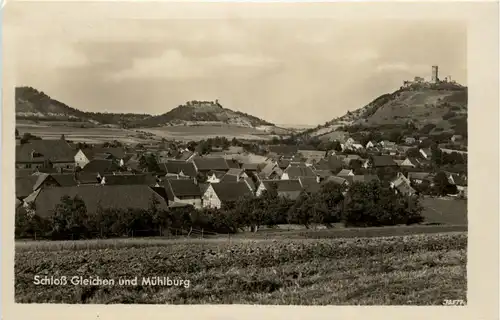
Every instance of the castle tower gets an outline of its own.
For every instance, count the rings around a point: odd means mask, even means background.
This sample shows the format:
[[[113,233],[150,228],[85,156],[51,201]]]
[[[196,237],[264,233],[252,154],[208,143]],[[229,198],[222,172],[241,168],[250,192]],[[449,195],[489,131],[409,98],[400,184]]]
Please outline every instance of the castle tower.
[[[438,66],[432,66],[432,74],[431,81],[432,83],[436,83],[439,82],[438,71]]]

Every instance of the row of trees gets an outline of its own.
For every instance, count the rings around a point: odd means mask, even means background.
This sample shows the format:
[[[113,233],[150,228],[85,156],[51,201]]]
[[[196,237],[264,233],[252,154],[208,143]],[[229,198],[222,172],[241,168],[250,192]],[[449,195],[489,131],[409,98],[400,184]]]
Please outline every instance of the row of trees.
[[[46,220],[32,213],[37,209],[33,207],[28,210],[20,210],[16,215],[16,224],[15,233],[17,238],[33,237],[36,233],[38,237],[57,239],[105,238],[127,236],[155,236],[167,234],[173,230],[203,229],[208,232],[223,233],[236,233],[247,228],[257,231],[261,226],[272,226],[289,223],[304,225],[308,228],[315,224],[324,224],[329,226],[333,223],[343,222],[348,226],[377,226],[418,223],[424,220],[421,215],[422,208],[418,197],[407,197],[396,194],[389,188],[377,182],[365,183],[354,183],[347,192],[342,186],[332,183],[324,184],[319,192],[311,193],[304,192],[295,200],[279,196],[275,189],[265,192],[259,197],[244,197],[219,209],[209,209],[197,210],[192,207],[161,209],[156,200],[152,199],[149,208],[121,210],[115,209],[103,209],[99,206],[95,212],[88,212],[83,200],[77,196],[73,198],[66,196],[61,198],[61,202],[54,208],[52,216]]]

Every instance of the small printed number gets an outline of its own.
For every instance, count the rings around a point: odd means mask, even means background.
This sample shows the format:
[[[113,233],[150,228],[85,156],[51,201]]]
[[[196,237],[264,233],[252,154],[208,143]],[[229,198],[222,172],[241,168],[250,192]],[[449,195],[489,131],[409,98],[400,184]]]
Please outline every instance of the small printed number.
[[[448,306],[463,306],[465,305],[465,301],[461,299],[457,300],[454,300],[447,299],[443,300],[443,305]]]

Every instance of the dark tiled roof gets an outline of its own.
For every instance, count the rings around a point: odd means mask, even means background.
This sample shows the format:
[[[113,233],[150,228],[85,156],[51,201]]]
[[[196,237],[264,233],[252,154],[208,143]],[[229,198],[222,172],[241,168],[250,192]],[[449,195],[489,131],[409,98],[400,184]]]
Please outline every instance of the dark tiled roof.
[[[259,171],[259,164],[257,163],[245,163],[241,165],[244,170],[251,171]]]
[[[76,174],[76,177],[77,183],[84,184],[98,184],[97,173],[93,172],[85,172],[81,171]]]
[[[289,166],[284,172],[288,174],[289,178],[309,177],[314,177],[316,176],[312,169],[309,167],[293,166]]]
[[[367,183],[373,181],[380,181],[379,177],[376,175],[370,175],[366,174],[368,175],[356,175],[352,177],[352,181],[350,182],[356,182]]]
[[[59,203],[62,196],[67,195],[72,198],[77,195],[85,202],[88,213],[95,212],[99,204],[102,208],[121,209],[135,208],[136,209],[147,209],[151,203],[152,196],[160,202],[160,207],[167,208],[167,202],[149,187],[144,185],[115,185],[113,186],[85,186],[69,187],[47,188],[41,189],[35,201],[36,209],[36,213],[43,217],[48,217],[52,215],[52,212]]]
[[[323,183],[327,183],[332,182],[341,185],[348,183],[349,182],[345,179],[341,177],[333,176],[329,176],[331,177],[327,177],[324,181],[323,179]]]
[[[340,158],[336,156],[331,156],[326,159],[321,159],[316,165],[315,163],[315,168],[322,170],[331,170],[332,172],[336,172],[340,170],[344,164],[341,158]]]
[[[373,156],[372,158],[372,162],[374,167],[390,167],[397,166],[397,164],[393,159],[391,156],[383,155],[381,156]]]
[[[73,173],[66,173],[61,174],[50,174],[51,177],[62,187],[76,186],[77,184],[77,182]]]
[[[22,198],[26,197],[34,191],[33,188],[39,177],[37,176],[29,175],[31,176],[20,177],[16,177],[15,183],[16,193],[16,197],[18,198]]]
[[[225,171],[229,170],[229,167],[225,159],[221,157],[206,157],[202,158],[200,157],[193,160],[195,165],[199,172],[200,171],[207,171],[211,170],[218,171]]]
[[[350,175],[352,172],[352,170],[348,169],[343,169],[336,175],[340,177],[345,177]]]
[[[135,175],[104,175],[106,185],[149,185],[151,186],[156,184],[156,177],[151,174],[139,174]]]
[[[15,174],[16,178],[18,177],[22,177],[31,176],[33,173],[34,172],[33,169],[29,168],[31,169],[17,169],[15,170]]]
[[[186,161],[187,160],[191,157],[194,153],[190,151],[183,151],[183,152],[177,155],[176,158],[178,160]]]
[[[195,184],[193,180],[181,179],[176,180],[167,180],[165,183],[165,190],[169,200],[172,201],[174,200],[174,196],[179,197],[186,197],[201,198],[201,191],[199,185]]]
[[[107,173],[120,170],[119,169],[119,165],[115,162],[111,160],[91,160],[82,170],[82,172],[97,173]]]
[[[28,143],[16,147],[16,162],[42,162],[46,160],[53,162],[74,162],[74,156],[76,155],[76,151],[65,141],[61,140],[33,140]],[[39,155],[33,159],[32,155],[32,151]]]
[[[317,192],[320,190],[321,186],[317,181],[315,177],[303,177],[299,179],[303,188],[306,192],[313,193]]]
[[[278,192],[302,191],[302,186],[299,180],[297,179],[292,179],[290,180],[262,180],[261,182],[267,190],[271,190],[274,186],[276,187]]]
[[[413,180],[429,180],[430,178],[430,173],[426,172],[408,172],[408,179]]]
[[[228,165],[229,168],[234,168],[239,169],[241,167],[239,162],[237,160],[233,159],[227,159],[226,161]]]
[[[335,175],[329,170],[316,170],[314,171],[316,175],[322,178],[324,178],[329,177]]]
[[[215,175],[216,178],[221,179],[226,175],[226,172],[222,171],[210,171],[207,173],[207,177],[211,177],[211,176]]]
[[[243,174],[244,173],[244,169],[238,169],[232,168],[227,171],[226,175],[230,175],[239,176]]]
[[[192,177],[196,177],[197,173],[196,174],[196,169],[193,163],[189,162],[179,161],[169,161],[166,163],[164,163],[159,166],[164,168],[165,172],[178,174],[182,171],[185,175]]]
[[[244,182],[228,182],[226,183],[217,183],[211,185],[218,197],[222,202],[235,201],[245,196],[249,196],[253,194],[248,185]]]
[[[290,164],[290,160],[288,160],[280,159],[277,164],[279,168],[283,170],[287,168]]]

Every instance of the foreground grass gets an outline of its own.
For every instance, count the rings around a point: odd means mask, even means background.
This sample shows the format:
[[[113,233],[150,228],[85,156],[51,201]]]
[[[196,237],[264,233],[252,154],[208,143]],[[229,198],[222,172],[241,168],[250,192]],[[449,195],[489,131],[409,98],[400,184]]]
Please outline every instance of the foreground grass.
[[[248,232],[244,232],[232,235],[225,235],[205,236],[202,240],[198,234],[186,239],[186,236],[167,238],[163,237],[139,238],[100,239],[65,241],[46,241],[20,240],[16,241],[16,251],[49,251],[72,250],[81,250],[102,249],[111,248],[115,249],[122,248],[140,248],[144,247],[170,245],[177,243],[201,243],[218,242],[222,243],[227,242],[273,240],[328,239],[339,239],[358,238],[399,236],[423,234],[458,232],[467,232],[467,226],[461,225],[413,225],[411,226],[397,226],[381,227],[359,228],[339,228],[315,230],[311,229],[307,230],[261,230],[256,233]]]
[[[448,233],[377,238],[349,239],[258,240],[215,241],[172,241],[140,247],[125,247],[87,250],[82,248],[55,251],[16,249],[15,260],[15,298],[18,303],[91,303],[110,304],[114,303],[191,304],[249,304],[382,305],[440,305],[444,299],[466,299],[466,257],[467,233]],[[98,277],[110,279],[157,276],[189,280],[190,284],[188,288],[181,286],[108,286],[53,286],[33,285],[34,275]]]

